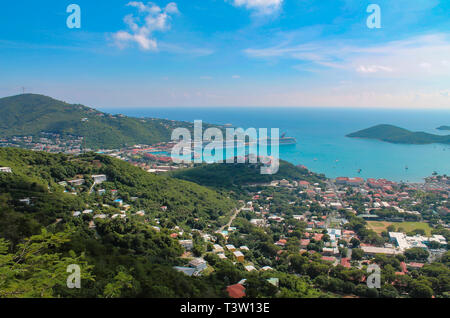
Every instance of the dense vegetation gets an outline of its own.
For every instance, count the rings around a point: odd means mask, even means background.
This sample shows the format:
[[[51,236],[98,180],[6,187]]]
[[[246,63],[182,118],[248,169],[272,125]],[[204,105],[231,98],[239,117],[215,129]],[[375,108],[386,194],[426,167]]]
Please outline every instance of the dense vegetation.
[[[0,166],[12,167],[13,173],[0,173],[0,297],[48,297],[52,296],[115,297],[187,297],[218,296],[215,291],[200,279],[189,278],[173,270],[173,266],[182,264],[179,258],[183,248],[170,236],[176,224],[180,230],[194,228],[215,228],[224,223],[234,207],[234,202],[211,190],[189,182],[150,174],[125,162],[92,153],[76,157],[62,154],[58,155],[17,149],[1,148],[0,153]],[[71,291],[65,287],[66,274],[65,269],[68,264],[79,264],[82,268],[84,289]],[[110,193],[113,188],[125,202],[132,202],[132,207],[126,219],[110,218],[120,210],[114,203],[115,196]],[[94,215],[86,214],[76,218],[71,215],[74,210],[93,209],[95,214],[103,213],[109,216],[105,219],[96,219],[94,230],[88,226]],[[76,188],[60,186],[58,182],[76,177],[84,178],[86,183]],[[93,185],[91,174],[105,173],[109,180],[99,185]],[[90,192],[91,186],[95,191],[101,187],[108,192],[101,196],[96,191]],[[144,210],[147,214],[142,218],[135,215],[135,210]],[[160,231],[155,230],[156,225],[160,227]],[[26,197],[30,203],[23,202]],[[164,205],[168,210],[160,209]]]
[[[151,144],[170,140],[172,130],[176,127],[191,127],[189,123],[166,120],[147,118],[138,119],[120,115],[110,115],[82,105],[74,105],[59,101],[46,96],[33,94],[25,94],[0,99],[0,133],[1,137],[24,136],[38,136],[42,132],[47,132],[84,137],[83,147],[95,149],[112,149],[135,144]]]
[[[366,129],[347,135],[347,137],[356,138],[376,139],[379,140],[393,143],[412,144],[426,144],[437,143],[450,144],[450,135],[443,136],[431,134],[423,132],[412,132],[408,130],[398,127],[391,125],[379,125]]]
[[[367,262],[362,267],[347,269],[340,265],[334,266],[319,254],[328,238],[325,234],[322,241],[311,240],[306,253],[300,254],[298,248],[300,240],[305,238],[306,223],[293,219],[292,215],[305,212],[301,202],[285,188],[265,187],[260,194],[273,196],[273,213],[286,212],[287,224],[272,222],[265,230],[249,223],[257,215],[252,211],[242,211],[232,224],[238,229],[230,234],[228,242],[236,246],[247,245],[250,249],[244,252],[246,260],[258,267],[270,266],[272,270],[247,272],[241,263],[232,264],[230,252],[225,252],[229,259],[222,260],[212,253],[212,242],[205,241],[195,229],[200,229],[214,237],[217,243],[224,245],[224,238],[214,231],[225,223],[235,205],[227,196],[193,183],[164,176],[155,176],[121,161],[92,153],[76,156],[3,148],[0,151],[0,166],[12,167],[13,173],[0,173],[0,297],[226,297],[226,287],[246,278],[246,296],[251,297],[338,297],[346,295],[357,295],[363,297],[447,297],[450,283],[449,252],[440,260],[413,271],[408,275],[399,276],[400,262],[422,260],[428,256],[418,249],[408,250],[404,256],[388,257],[380,254],[372,260],[382,268],[381,289],[369,289],[365,283]],[[203,255],[208,263],[207,275],[190,277],[174,270],[172,266],[185,266],[186,262],[181,245],[172,237],[175,233],[182,239],[192,238],[194,244],[193,255]],[[367,228],[364,220],[344,211],[349,222],[345,227],[356,231],[362,242],[376,244],[383,239]],[[82,289],[66,288],[67,268],[71,264],[81,265]],[[125,219],[109,217],[120,210],[113,201],[118,197],[132,205]],[[94,219],[90,213],[74,218],[72,211],[93,209],[95,215],[100,213],[110,216],[104,219]],[[358,240],[352,240],[349,246],[353,247],[352,262],[362,258]],[[73,187],[57,184],[75,178],[85,178],[85,184]],[[105,173],[109,179],[98,186],[94,184],[91,175]],[[317,205],[310,205],[309,210],[319,217],[327,212]],[[274,243],[283,237],[287,239],[283,249]],[[145,216],[135,215],[136,210],[145,210]],[[308,179],[308,175],[295,175],[295,179]],[[255,209],[264,201],[255,199]],[[278,283],[278,288],[269,282],[275,279]],[[102,195],[97,194],[100,188],[107,191]],[[88,225],[95,220],[95,229]],[[30,198],[29,203],[23,202],[23,198]],[[117,190],[119,194],[113,195],[111,190]]]
[[[324,181],[325,177],[308,171],[307,169],[296,166],[288,162],[281,160],[279,170],[276,174],[270,175],[265,175],[260,173],[261,164],[202,164],[193,168],[180,170],[172,173],[173,177],[194,182],[201,185],[217,188],[235,189],[244,186],[254,184],[270,183],[271,181],[284,179],[289,180],[304,180],[313,183],[319,183]]]

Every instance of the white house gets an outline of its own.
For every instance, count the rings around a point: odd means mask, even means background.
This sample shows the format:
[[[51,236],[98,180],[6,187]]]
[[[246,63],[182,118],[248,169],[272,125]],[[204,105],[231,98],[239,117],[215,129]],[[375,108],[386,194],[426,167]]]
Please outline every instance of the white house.
[[[12,169],[9,167],[0,167],[0,172],[7,173],[12,173]]]
[[[180,240],[179,242],[181,246],[182,246],[188,251],[192,250],[193,246],[193,241],[191,240]]]
[[[91,176],[96,184],[100,184],[105,181],[107,181],[107,179],[106,175],[102,175],[104,174],[100,175],[93,175]]]
[[[248,272],[253,271],[257,269],[255,267],[251,265],[246,265],[248,266],[245,266],[246,271],[250,271]]]
[[[218,244],[214,244],[213,248],[213,252],[216,253],[223,253],[224,251],[223,247]]]
[[[195,258],[189,262],[189,266],[193,268],[195,268],[196,272],[200,272],[206,269],[207,265],[206,261],[204,259],[200,258]]]

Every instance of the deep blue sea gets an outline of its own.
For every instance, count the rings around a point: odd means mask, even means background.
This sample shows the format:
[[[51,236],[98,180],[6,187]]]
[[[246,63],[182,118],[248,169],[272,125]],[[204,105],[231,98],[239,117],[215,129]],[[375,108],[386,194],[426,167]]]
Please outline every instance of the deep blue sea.
[[[450,110],[396,110],[374,109],[314,108],[163,108],[125,108],[100,109],[113,114],[121,114],[137,117],[151,117],[187,121],[202,120],[209,123],[222,124],[229,123],[236,127],[249,128],[279,128],[281,132],[297,139],[297,145],[280,145],[280,158],[296,164],[301,164],[318,173],[323,173],[328,177],[349,176],[360,176],[364,178],[384,178],[396,181],[420,182],[435,171],[441,174],[450,174],[450,146],[441,144],[421,145],[406,145],[394,144],[373,140],[364,140],[344,137],[347,134],[379,124],[391,124],[414,131],[424,131],[436,134],[447,134],[435,129],[442,125],[450,125]]]

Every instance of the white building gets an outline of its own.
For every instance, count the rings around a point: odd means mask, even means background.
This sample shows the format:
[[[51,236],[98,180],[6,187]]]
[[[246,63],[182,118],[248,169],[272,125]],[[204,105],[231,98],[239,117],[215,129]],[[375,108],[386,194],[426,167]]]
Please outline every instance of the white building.
[[[9,167],[0,167],[0,172],[7,173],[12,173],[12,169]]]
[[[182,246],[188,251],[192,250],[193,246],[193,241],[191,240],[180,240],[179,242],[181,246]]]
[[[255,267],[251,265],[246,265],[248,266],[245,266],[246,271],[248,271],[248,272],[256,270],[256,268]]]
[[[100,184],[105,181],[107,181],[107,179],[106,175],[102,175],[104,174],[100,175],[93,175],[91,176],[96,184]]]
[[[195,258],[189,262],[189,266],[193,268],[195,268],[196,272],[200,272],[207,268],[207,263],[204,259],[200,258]]]
[[[220,253],[218,254],[217,254],[220,259],[226,259],[228,258],[224,255],[226,254]]]
[[[366,254],[373,255],[377,254],[394,255],[402,254],[402,251],[392,248],[379,247],[369,246],[362,246],[360,247],[364,252]]]
[[[398,246],[401,251],[415,247],[428,248],[427,245],[431,242],[437,242],[443,245],[447,245],[446,239],[441,235],[434,235],[431,237],[421,236],[423,235],[407,236],[406,234],[398,232],[389,232],[389,236],[390,240]]]

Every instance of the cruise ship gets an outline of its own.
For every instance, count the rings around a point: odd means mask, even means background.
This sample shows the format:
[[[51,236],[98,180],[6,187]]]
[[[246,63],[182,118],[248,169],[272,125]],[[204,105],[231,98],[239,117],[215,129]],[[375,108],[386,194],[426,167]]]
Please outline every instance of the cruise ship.
[[[279,137],[279,145],[293,145],[297,144],[297,142],[296,138],[292,137],[286,137],[286,132]],[[266,145],[270,145],[271,143],[271,139],[272,138],[268,137],[267,138],[262,140],[261,144]],[[224,148],[235,148],[237,144],[233,143],[232,145],[228,146],[224,140],[223,147]],[[202,145],[204,147],[212,142],[210,141],[203,141]],[[251,142],[245,141],[243,146],[249,146]],[[241,140],[235,140],[236,143],[241,142],[243,141]]]
[[[282,145],[292,145],[297,144],[297,142],[296,138],[292,137],[286,137],[286,133],[284,133],[280,136],[279,140],[279,144]],[[271,139],[269,136],[266,140],[267,144],[270,144],[271,140]]]

